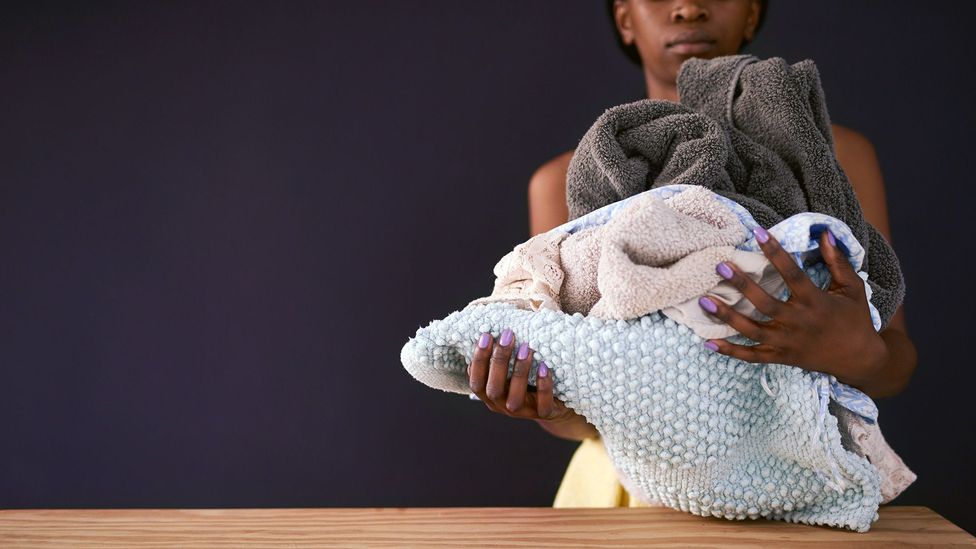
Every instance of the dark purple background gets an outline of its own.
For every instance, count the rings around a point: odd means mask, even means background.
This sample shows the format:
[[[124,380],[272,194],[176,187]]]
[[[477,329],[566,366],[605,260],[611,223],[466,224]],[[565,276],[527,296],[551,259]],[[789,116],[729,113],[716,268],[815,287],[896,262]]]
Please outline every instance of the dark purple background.
[[[427,388],[405,374],[398,350],[416,328],[490,291],[494,261],[527,236],[526,186],[540,163],[572,147],[603,109],[644,95],[641,73],[617,50],[601,2],[81,2],[50,3],[29,0],[0,6],[0,507],[548,506],[576,443],[550,437],[534,424],[489,413],[482,404]],[[894,244],[907,277],[907,320],[921,360],[907,392],[879,402],[885,436],[921,478],[895,502],[929,506],[973,532],[976,523],[968,493],[973,487],[973,355],[968,346],[973,302],[966,282],[972,246],[956,236],[970,234],[974,114],[968,37],[974,6],[836,1],[774,4],[751,53],[818,62],[833,121],[867,134],[878,150],[887,186]]]

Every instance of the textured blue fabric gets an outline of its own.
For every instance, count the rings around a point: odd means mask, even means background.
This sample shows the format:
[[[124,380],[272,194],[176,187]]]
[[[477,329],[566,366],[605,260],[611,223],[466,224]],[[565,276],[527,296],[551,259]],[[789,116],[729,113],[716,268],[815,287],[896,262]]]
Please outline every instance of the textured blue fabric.
[[[857,531],[869,531],[881,500],[880,475],[869,461],[843,448],[836,417],[822,409],[823,378],[796,367],[769,364],[765,369],[769,393],[758,383],[763,367],[703,349],[702,339],[689,329],[656,312],[634,320],[609,321],[548,310],[532,312],[504,303],[469,306],[419,330],[401,350],[401,362],[414,378],[430,387],[459,394],[469,394],[467,368],[480,333],[489,332],[496,338],[507,328],[535,349],[528,383],[534,385],[539,360],[548,363],[555,396],[598,428],[610,459],[632,496],[694,514],[742,520],[764,518],[848,528]],[[823,269],[814,269],[818,281],[825,279]]]

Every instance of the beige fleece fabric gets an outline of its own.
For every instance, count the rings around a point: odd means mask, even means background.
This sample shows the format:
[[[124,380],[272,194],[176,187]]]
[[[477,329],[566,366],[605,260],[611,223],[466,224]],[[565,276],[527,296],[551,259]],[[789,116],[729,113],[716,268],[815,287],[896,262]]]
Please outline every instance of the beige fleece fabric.
[[[730,259],[736,247],[748,238],[748,233],[734,213],[714,198],[712,192],[700,187],[693,187],[664,201],[650,193],[638,196],[604,226],[597,278],[601,298],[588,313],[599,318],[614,319],[632,319],[701,296],[721,280],[715,269],[718,263]]]
[[[715,198],[714,193],[702,187],[693,187],[667,199],[661,199],[649,193],[635,198],[604,225],[592,227],[570,234],[557,230],[537,235],[519,245],[497,263],[494,269],[496,279],[493,294],[470,302],[475,305],[504,301],[528,310],[551,309],[609,319],[633,319],[657,310],[690,328],[703,339],[728,337],[737,333],[734,328],[702,311],[696,300],[706,292],[743,314],[757,320],[764,319],[749,300],[716,273],[715,268],[720,261],[730,261],[773,296],[785,287],[781,276],[763,254],[734,249],[749,236],[736,215]]]

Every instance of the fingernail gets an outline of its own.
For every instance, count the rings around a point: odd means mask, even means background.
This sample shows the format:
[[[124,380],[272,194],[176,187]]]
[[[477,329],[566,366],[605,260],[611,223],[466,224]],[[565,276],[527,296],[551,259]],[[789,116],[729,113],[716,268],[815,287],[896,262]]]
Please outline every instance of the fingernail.
[[[483,333],[480,338],[478,343],[478,347],[482,349],[486,349],[490,342],[490,333]]]
[[[528,356],[528,352],[529,348],[528,346],[528,342],[523,342],[520,346],[517,355],[517,360],[525,360]]]
[[[513,332],[507,328],[502,331],[499,342],[502,346],[507,346],[511,344],[513,340]]]
[[[765,243],[769,240],[769,235],[767,231],[761,227],[757,227],[752,230],[755,236],[759,243]]]
[[[835,238],[830,230],[828,228],[827,233],[828,241],[832,247],[836,247],[836,242]]]
[[[717,313],[717,305],[712,301],[708,298],[703,296],[699,298],[699,303],[701,307],[710,313]]]
[[[547,377],[549,372],[548,370],[548,366],[543,362],[539,362],[538,372],[538,376],[541,378]]]
[[[718,345],[715,343],[711,341],[707,341],[703,343],[703,346],[707,348],[712,351],[718,351]]]
[[[718,274],[727,280],[732,278],[734,274],[732,270],[726,263],[723,262],[718,264],[717,269]]]

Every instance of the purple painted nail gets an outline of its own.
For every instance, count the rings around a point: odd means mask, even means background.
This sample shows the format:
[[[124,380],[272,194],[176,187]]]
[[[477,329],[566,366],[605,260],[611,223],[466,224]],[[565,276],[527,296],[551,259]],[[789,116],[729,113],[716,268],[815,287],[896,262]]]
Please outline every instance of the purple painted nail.
[[[528,342],[523,342],[520,346],[518,350],[517,357],[518,360],[525,360],[528,356],[528,351],[529,349]]]
[[[513,332],[507,328],[502,331],[499,341],[500,345],[508,347],[512,343],[513,339]]]
[[[538,372],[538,376],[541,378],[547,377],[549,372],[548,366],[543,362],[539,362]]]
[[[478,343],[478,347],[482,349],[486,349],[490,342],[491,337],[489,333],[483,333],[480,338]]]
[[[707,341],[703,343],[703,346],[707,348],[712,351],[718,351],[718,347],[717,344],[711,341]]]
[[[760,227],[756,227],[753,231],[754,234],[759,243],[766,243],[769,238],[769,234],[764,228]]]
[[[699,303],[701,307],[710,313],[717,313],[717,305],[713,301],[706,297],[703,296],[699,298]]]
[[[723,262],[718,264],[717,269],[718,274],[727,280],[733,278],[734,274],[732,270],[726,263]]]
[[[828,228],[827,232],[828,240],[831,246],[836,247],[836,242],[835,238],[830,230]]]

